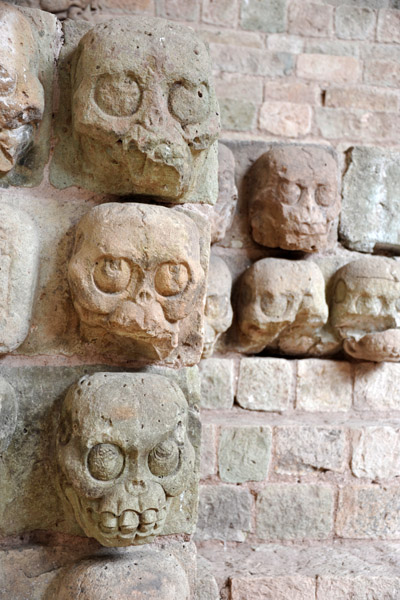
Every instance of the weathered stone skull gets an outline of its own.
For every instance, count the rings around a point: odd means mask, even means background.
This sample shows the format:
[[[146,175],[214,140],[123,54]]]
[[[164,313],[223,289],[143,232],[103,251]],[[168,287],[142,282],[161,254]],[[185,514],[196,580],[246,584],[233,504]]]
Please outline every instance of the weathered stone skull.
[[[179,386],[164,376],[147,373],[98,373],[91,376],[85,376],[69,390],[64,401],[56,442],[60,489],[72,508],[77,521],[87,535],[96,538],[103,546],[124,546],[148,543],[162,532],[172,497],[182,494],[191,484],[194,470],[194,451],[187,434],[188,405]]]
[[[209,187],[209,179],[217,176],[216,169],[209,169],[211,159],[215,161],[217,147],[210,148],[217,139],[220,126],[218,104],[211,80],[210,58],[206,46],[194,32],[180,25],[159,19],[134,16],[108,21],[93,28],[83,37],[78,46],[72,80],[73,95],[72,106],[74,136],[80,147],[83,169],[92,176],[96,189],[120,195],[134,194],[153,195],[171,202],[215,202],[216,198],[203,198],[201,190]]]
[[[202,358],[207,358],[212,355],[216,343],[220,337],[230,326],[232,322],[233,314],[231,303],[232,276],[225,262],[219,257],[215,255],[211,255],[209,269],[205,311],[205,337]]]
[[[0,7],[0,178],[12,170],[21,156],[30,145],[36,129],[43,116],[44,104],[44,95],[43,88],[38,78],[38,51],[29,22],[17,9],[10,5],[2,3]]]
[[[334,278],[333,296],[330,309],[330,319],[333,326],[344,341],[344,350],[350,355],[356,358],[377,362],[384,361],[400,361],[400,263],[388,258],[370,256],[350,263],[339,269]]]
[[[96,207],[83,217],[78,226],[74,251],[69,267],[69,279],[74,305],[83,323],[91,327],[100,328],[100,334],[108,332],[120,340],[132,340],[143,355],[154,359],[167,357],[178,345],[181,322],[203,301],[205,275],[200,262],[200,241],[199,230],[192,219],[178,210],[149,205],[108,203]]]
[[[258,243],[264,246],[309,252],[319,251],[332,243],[335,221],[340,211],[340,197],[338,193],[338,171],[336,161],[330,152],[322,147],[308,146],[287,146],[273,148],[258,159],[250,172],[252,192],[249,201],[249,215],[253,238]]]
[[[279,349],[283,344],[285,353],[302,354],[310,352],[315,344],[320,342],[318,331],[328,320],[328,309],[325,299],[325,285],[323,276],[318,266],[311,262],[296,262],[283,259],[267,258],[257,262],[246,271],[239,281],[237,300],[237,314],[240,333],[240,342],[245,352],[259,352],[266,347]]]
[[[233,153],[226,145],[219,143],[218,146],[218,199],[211,212],[211,242],[214,243],[223,239],[227,231],[232,224],[238,196],[238,192],[235,182],[235,159]]]

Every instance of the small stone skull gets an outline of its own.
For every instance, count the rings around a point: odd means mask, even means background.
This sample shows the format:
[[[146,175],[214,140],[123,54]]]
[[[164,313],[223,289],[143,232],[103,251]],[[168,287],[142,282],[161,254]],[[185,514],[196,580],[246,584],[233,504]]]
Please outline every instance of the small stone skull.
[[[132,352],[156,360],[168,357],[180,342],[180,327],[183,320],[194,314],[196,307],[201,308],[205,291],[205,274],[200,262],[200,238],[199,231],[194,221],[178,209],[138,204],[107,203],[94,208],[82,218],[77,228],[74,252],[69,265],[69,280],[73,301],[82,323],[95,330],[95,337],[100,338],[108,333],[122,343],[132,342]],[[191,330],[192,337],[197,333]]]
[[[388,258],[371,256],[351,262],[339,269],[335,275],[333,286],[333,294],[330,310],[330,319],[333,326],[344,341],[343,347],[348,354],[356,358],[377,362],[386,361],[400,361],[400,263]]]
[[[17,162],[30,146],[35,132],[43,116],[44,104],[44,93],[43,88],[38,78],[38,51],[29,22],[17,8],[3,3],[0,7],[0,155],[0,177],[5,175],[13,169]]]
[[[219,143],[218,146],[218,199],[211,211],[211,242],[214,243],[223,239],[227,231],[232,224],[238,196],[238,192],[235,182],[235,159],[233,153],[226,145]]]
[[[211,80],[211,65],[207,48],[194,32],[180,25],[160,19],[133,16],[108,21],[94,27],[80,40],[72,75],[72,105],[74,137],[80,149],[82,167],[92,179],[92,186],[100,191],[123,195],[133,194],[157,196],[167,202],[216,202],[216,187],[211,186],[211,179],[216,176],[216,142],[220,126],[218,104]]]
[[[266,347],[279,350],[289,354],[318,354],[321,340],[319,332],[328,319],[328,309],[325,299],[325,284],[323,276],[318,266],[312,262],[291,261],[283,259],[266,258],[257,262],[246,271],[238,283],[237,304],[237,315],[240,334],[240,343],[245,352],[260,352]]]
[[[208,358],[212,355],[216,343],[220,337],[230,326],[232,322],[233,314],[231,303],[232,276],[225,262],[219,257],[211,254],[209,270],[205,310],[205,339],[202,358]]]
[[[323,249],[333,242],[335,220],[340,211],[340,197],[338,193],[338,171],[335,158],[328,150],[321,147],[285,145],[273,148],[258,159],[249,174],[251,181],[251,194],[249,200],[249,218],[254,240],[263,246],[308,252],[314,252]]]
[[[188,406],[183,393],[176,383],[161,375],[148,373],[98,373],[91,376],[85,376],[69,390],[63,404],[56,442],[56,450],[59,469],[59,486],[62,496],[73,510],[76,520],[87,535],[95,538],[104,546],[123,546],[143,544],[151,541],[161,533],[168,514],[171,498],[181,495],[193,481],[195,454],[187,433]]]

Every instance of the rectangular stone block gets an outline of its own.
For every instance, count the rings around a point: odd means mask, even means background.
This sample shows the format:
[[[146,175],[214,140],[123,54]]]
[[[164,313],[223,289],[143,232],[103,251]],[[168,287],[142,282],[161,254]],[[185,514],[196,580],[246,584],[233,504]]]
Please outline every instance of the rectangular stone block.
[[[256,532],[260,538],[268,540],[287,540],[324,539],[328,537],[333,527],[333,518],[334,498],[332,488],[322,485],[292,484],[288,485],[282,484],[271,484],[258,494],[256,505]]]
[[[359,411],[379,410],[383,411],[396,410],[400,410],[400,364],[396,363],[363,363],[355,365],[354,394],[354,408]]]
[[[294,395],[294,367],[293,362],[278,358],[259,358],[247,357],[241,359],[240,366],[237,399],[238,404],[243,408],[251,410],[276,411],[282,411],[286,410],[293,405]]]
[[[336,108],[351,108],[375,111],[397,112],[399,107],[399,100],[397,92],[364,86],[360,87],[352,86],[345,87],[331,87],[326,90],[324,106]]]
[[[289,33],[294,34],[298,34],[303,36],[330,37],[333,27],[333,7],[310,2],[305,2],[298,0],[290,3],[288,19],[289,20],[288,29]]]
[[[274,577],[235,577],[231,578],[231,600],[289,600],[315,600],[315,579],[310,577],[298,576],[286,576]]]
[[[216,474],[217,472],[217,426],[213,424],[203,424],[202,427],[201,443],[200,462],[200,475],[201,479],[205,479]]]
[[[266,100],[270,100],[300,104],[309,104],[313,105],[319,103],[321,96],[321,89],[315,84],[298,81],[291,81],[287,83],[277,80],[265,81],[264,88],[264,97]]]
[[[218,25],[235,27],[238,19],[238,0],[220,0],[216,2],[212,0],[203,0],[202,9],[202,22]]]
[[[373,36],[377,17],[376,12],[366,7],[351,7],[343,5],[338,7],[335,12],[335,28],[337,37],[343,39],[347,39],[362,40],[369,39]]]
[[[237,99],[229,99],[220,99],[219,103],[221,114],[221,118],[222,126],[224,129],[236,131],[247,131],[254,128],[257,110],[257,106],[253,103],[239,98]]]
[[[354,600],[397,600],[400,596],[400,578],[396,577],[375,576],[357,575],[356,572],[354,577],[333,577],[325,576],[317,578],[317,593],[316,600],[335,600],[347,598]]]
[[[294,61],[291,54],[282,52],[272,52],[265,50],[249,48],[244,48],[220,44],[211,44],[210,47],[214,68],[221,71],[251,75],[272,76],[272,77],[288,75],[293,71]]]
[[[201,381],[201,404],[202,408],[228,409],[232,407],[234,398],[234,384],[235,380],[234,371],[234,361],[229,359],[210,358],[201,360],[199,364],[199,369]]]
[[[218,456],[220,478],[224,481],[230,483],[242,483],[246,481],[261,481],[266,479],[270,460],[271,450],[272,431],[270,427],[225,427],[221,429]]]
[[[282,34],[272,34],[267,36],[267,48],[272,51],[277,52],[287,52],[293,54],[298,54],[302,52],[304,47],[304,41],[303,37],[299,36]]]
[[[351,466],[353,474],[357,477],[366,477],[373,480],[394,478],[400,476],[400,430],[387,426],[372,426],[361,429],[354,430],[352,436],[352,459]]]
[[[315,38],[309,38],[304,40],[304,54],[319,54],[331,56],[348,56],[356,58],[359,58],[361,53],[361,47],[360,42],[339,40],[335,39],[331,40]]]
[[[263,99],[263,81],[261,77],[240,75],[232,73],[222,73],[217,76],[214,76],[214,82],[218,98],[230,98],[234,99],[238,98],[252,102],[261,103]]]
[[[362,110],[346,110],[316,107],[314,111],[315,123],[320,134],[327,139],[332,140],[336,139],[339,141],[347,140],[356,141],[360,143],[369,142],[374,143],[388,141],[396,142],[400,133],[400,120],[398,114],[366,111]]]
[[[270,33],[283,32],[286,27],[286,0],[268,0],[267,2],[258,0],[242,0],[240,16],[240,24],[243,29],[263,31]]]
[[[352,404],[352,395],[353,391],[352,376],[352,369],[350,364],[346,362],[326,360],[327,359],[306,359],[298,361],[297,366],[296,409],[317,412],[342,412],[350,409]]]
[[[284,426],[275,428],[275,471],[280,474],[287,474],[294,475],[321,470],[326,471],[342,472],[344,468],[344,463],[346,447],[346,438],[345,431],[340,428],[334,428],[310,426]]]
[[[240,46],[251,48],[264,48],[265,46],[262,34],[255,32],[237,30],[222,28],[206,28],[202,26],[198,31],[201,38],[209,44],[222,44],[234,46]]]
[[[245,541],[247,533],[251,530],[251,518],[252,498],[250,494],[247,490],[232,486],[223,486],[202,486],[200,490],[199,515],[195,537],[196,540],[205,540],[216,539],[224,541],[232,541],[241,542]]]
[[[338,511],[336,522],[336,534],[344,538],[355,538],[366,539],[370,538],[389,539],[397,539],[400,535],[400,486],[381,487],[377,485],[369,486],[348,486],[340,490]]]
[[[365,82],[376,85],[398,88],[400,85],[400,65],[397,60],[393,60],[389,59],[378,59],[365,61],[364,78]]]
[[[263,103],[260,110],[259,123],[259,128],[277,136],[290,137],[298,137],[303,136],[310,132],[312,116],[312,110],[310,105],[287,102],[277,102],[269,101]]]
[[[200,3],[196,0],[161,0],[156,3],[156,15],[163,18],[175,20],[194,21],[198,19],[200,7]]]
[[[392,43],[400,43],[400,10],[380,10],[379,13],[377,31],[377,39],[379,42]]]
[[[301,78],[332,83],[349,83],[357,81],[361,78],[361,62],[357,59],[351,56],[331,56],[319,54],[302,54],[298,56],[296,74]]]

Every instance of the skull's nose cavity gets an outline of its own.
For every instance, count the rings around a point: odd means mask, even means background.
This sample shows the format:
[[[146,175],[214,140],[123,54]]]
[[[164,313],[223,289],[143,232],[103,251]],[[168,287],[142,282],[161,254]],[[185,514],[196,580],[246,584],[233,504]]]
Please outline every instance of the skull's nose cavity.
[[[138,301],[143,304],[148,303],[152,300],[152,294],[147,290],[140,290],[137,296]]]
[[[138,514],[134,511],[130,510],[125,510],[119,518],[118,521],[119,530],[123,533],[130,533],[135,532],[139,524],[139,518]]]

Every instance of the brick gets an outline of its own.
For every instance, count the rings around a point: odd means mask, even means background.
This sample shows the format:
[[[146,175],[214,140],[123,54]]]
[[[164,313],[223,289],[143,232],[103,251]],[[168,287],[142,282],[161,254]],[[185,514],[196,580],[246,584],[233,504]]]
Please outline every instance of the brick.
[[[222,73],[213,79],[217,95],[219,99],[224,98],[238,98],[252,102],[261,103],[263,99],[263,79],[259,77],[233,74],[231,73]]]
[[[292,485],[278,484],[271,484],[258,494],[256,506],[257,511],[256,522],[256,531],[258,536],[263,539],[272,540],[324,539],[328,537],[333,527],[333,506],[334,502],[332,490],[328,486],[297,484]]]
[[[198,33],[203,40],[209,44],[224,44],[234,46],[242,46],[252,48],[264,48],[264,41],[261,34],[253,32],[238,31],[229,29],[212,29],[203,27],[197,31]]]
[[[354,406],[356,410],[361,411],[377,410],[384,411],[400,410],[400,364],[392,363],[364,363],[366,362],[355,365],[354,396]]]
[[[316,600],[336,600],[340,599],[363,600],[395,600],[400,597],[400,577],[371,576],[359,575],[357,573],[352,577],[333,577],[325,576],[317,578],[317,593]]]
[[[232,541],[243,542],[251,528],[251,510],[252,502],[250,493],[246,490],[233,486],[201,486],[200,490],[199,509],[199,517],[196,530],[195,539],[200,540],[218,539],[224,541]]]
[[[362,47],[359,42],[351,41],[316,39],[316,38],[304,40],[304,54],[319,54],[335,56],[351,56],[357,58],[360,56],[361,52],[360,48]]]
[[[321,95],[320,89],[316,84],[303,82],[295,80],[287,82],[283,82],[279,80],[273,80],[269,81],[266,81],[264,87],[264,97],[266,100],[270,100],[300,104],[309,104],[314,105],[319,103]]]
[[[369,42],[364,44],[358,44],[360,51],[360,56],[362,59],[385,60],[387,59],[396,61],[400,61],[400,45],[389,44],[385,44],[373,43]]]
[[[378,426],[374,427],[367,427],[353,431],[353,440],[352,459],[351,466],[353,474],[357,477],[366,477],[373,480],[394,478],[400,476],[400,430],[387,426]]]
[[[222,480],[229,483],[242,483],[246,481],[261,481],[266,479],[270,460],[272,435],[271,428],[267,427],[226,427],[221,430],[218,458],[219,462],[219,475]]]
[[[267,101],[262,104],[259,117],[259,128],[277,136],[292,137],[296,138],[305,135],[310,132],[312,120],[312,110],[310,106],[306,104],[300,104],[288,102],[281,102]]]
[[[322,108],[317,107],[314,111],[315,123],[319,134],[323,137],[327,139],[347,140],[365,142],[380,142],[391,141],[398,142],[400,131],[400,120],[398,114],[390,113],[380,113],[358,110]]]
[[[288,20],[288,32],[292,34],[298,34],[303,36],[324,37],[329,37],[333,29],[333,8],[330,6],[325,6],[320,4],[305,2],[299,0],[293,2],[289,5]]]
[[[353,82],[359,80],[361,75],[361,64],[359,60],[354,57],[348,56],[332,56],[317,54],[303,54],[298,56],[297,63],[297,76],[301,78],[313,80],[324,81],[331,83],[342,83]]]
[[[326,412],[345,411],[351,409],[352,399],[352,376],[351,365],[346,362],[318,359],[306,359],[298,361],[296,397],[296,408],[301,410]]]
[[[348,87],[332,87],[327,89],[325,97],[324,106],[336,108],[351,108],[375,111],[397,112],[399,108],[399,104],[398,95],[393,91],[378,89],[365,86],[359,87],[352,86]]]
[[[379,9],[390,6],[390,2],[396,2],[399,0],[319,0],[324,4],[328,4],[336,6],[339,6],[344,4],[348,6],[362,6],[367,7],[373,9]]]
[[[194,21],[198,20],[199,16],[200,3],[196,0],[159,0],[156,4],[156,12],[157,16],[169,19],[184,21]]]
[[[380,10],[379,13],[377,31],[377,39],[379,42],[392,43],[400,43],[400,10]]]
[[[228,409],[232,407],[234,398],[234,365],[231,359],[210,358],[201,360],[199,364],[200,377],[201,381],[201,405],[203,408]]]
[[[289,75],[293,71],[294,65],[294,60],[292,55],[287,53],[276,53],[265,50],[249,48],[244,48],[220,44],[211,44],[210,47],[214,68],[222,71],[229,72],[243,73],[248,75],[277,76]]]
[[[298,576],[280,576],[278,577],[233,577],[230,581],[231,600],[288,600],[315,600],[315,579],[310,577]]]
[[[253,129],[256,119],[257,107],[254,103],[243,100],[239,98],[237,99],[226,99],[220,99],[221,122],[224,129],[239,131],[245,131]]]
[[[216,474],[217,472],[217,454],[216,450],[217,442],[217,426],[213,424],[203,424],[202,427],[200,460],[200,467],[201,479],[205,479]]]
[[[267,36],[267,48],[272,51],[277,52],[286,52],[294,54],[300,54],[303,50],[304,44],[304,40],[301,36],[297,36],[282,34],[272,34]]]
[[[319,470],[340,472],[344,471],[344,463],[346,447],[346,438],[344,429],[329,427],[303,426],[284,426],[276,428],[275,439],[275,471],[280,474],[298,475]]]
[[[365,67],[364,78],[365,82],[380,85],[399,88],[400,86],[400,64],[395,60],[367,60],[365,63]]]
[[[238,0],[203,0],[202,11],[202,21],[209,23],[218,25],[235,27],[238,19]]]
[[[335,12],[335,26],[337,38],[346,39],[362,40],[369,39],[373,36],[376,22],[376,12],[366,7],[359,7],[339,6]]]
[[[242,0],[240,15],[240,24],[243,29],[252,30],[257,30],[272,33],[283,32],[286,28],[286,0]]]
[[[369,486],[347,486],[340,491],[336,528],[337,534],[345,538],[357,538],[364,539],[371,538],[394,539],[400,537],[400,487],[381,487],[377,485]]]
[[[154,15],[155,11],[155,7],[154,0],[113,0],[112,5],[105,8],[104,13],[108,12],[112,13],[117,13],[121,12],[128,13],[141,14],[139,13]],[[115,17],[115,14],[111,15]]]
[[[286,410],[293,405],[294,389],[293,380],[294,382],[293,362],[284,359],[276,358],[256,358],[250,357],[241,359],[237,395],[237,402],[243,408],[251,410],[274,411],[282,411]]]

